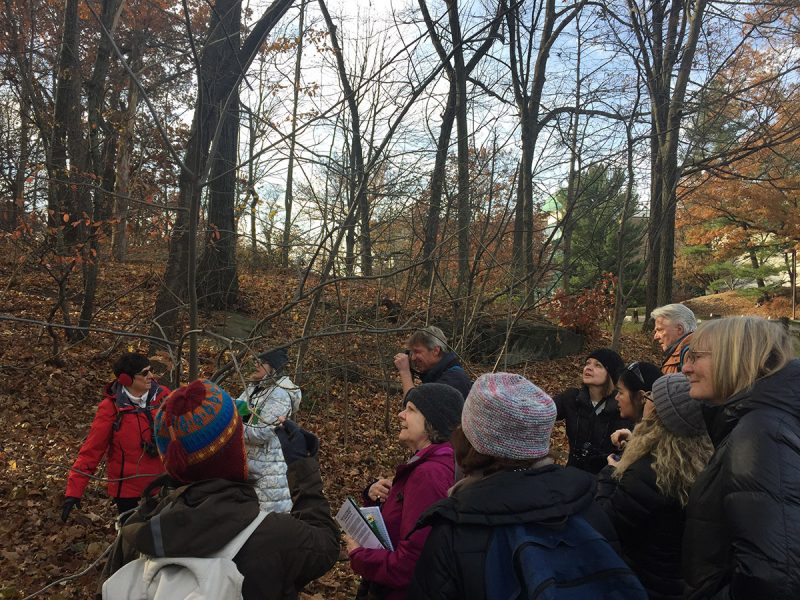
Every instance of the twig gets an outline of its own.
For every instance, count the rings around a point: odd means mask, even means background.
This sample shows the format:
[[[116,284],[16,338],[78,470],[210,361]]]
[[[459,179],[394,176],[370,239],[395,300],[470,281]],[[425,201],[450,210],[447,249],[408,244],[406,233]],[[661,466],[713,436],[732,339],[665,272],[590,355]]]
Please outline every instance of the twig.
[[[83,570],[79,572],[62,578],[52,582],[41,589],[25,597],[23,600],[29,600],[37,596],[48,589],[54,586],[64,582],[79,578],[91,570],[108,554],[109,554],[115,543],[113,542],[107,546],[107,547],[102,554]]]

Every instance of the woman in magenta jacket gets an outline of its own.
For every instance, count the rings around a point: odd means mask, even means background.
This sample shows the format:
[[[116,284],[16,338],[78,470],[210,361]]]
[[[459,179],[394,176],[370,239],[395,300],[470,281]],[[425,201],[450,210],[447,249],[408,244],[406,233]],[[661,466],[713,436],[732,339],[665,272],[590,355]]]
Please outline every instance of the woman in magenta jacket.
[[[149,359],[139,353],[125,353],[114,364],[115,380],[106,386],[104,398],[99,404],[89,432],[69,473],[61,517],[62,521],[66,521],[72,509],[80,504],[80,500],[89,481],[89,475],[93,475],[101,460],[105,457],[106,465],[107,491],[121,514],[136,507],[145,487],[165,471],[153,439],[152,429],[154,416],[169,390],[154,381]]]
[[[365,490],[365,501],[372,504],[381,504],[381,510],[394,550],[362,548],[351,538],[345,536],[352,569],[363,578],[356,598],[398,600],[404,598],[418,559],[429,532],[429,528],[419,529],[409,536],[422,513],[435,502],[447,496],[448,489],[454,484],[454,452],[448,440],[451,432],[460,422],[463,397],[457,390],[444,384],[430,383],[412,388],[405,397],[405,409],[399,413],[400,425],[399,441],[414,453],[409,461],[398,466],[393,479],[379,479]]]

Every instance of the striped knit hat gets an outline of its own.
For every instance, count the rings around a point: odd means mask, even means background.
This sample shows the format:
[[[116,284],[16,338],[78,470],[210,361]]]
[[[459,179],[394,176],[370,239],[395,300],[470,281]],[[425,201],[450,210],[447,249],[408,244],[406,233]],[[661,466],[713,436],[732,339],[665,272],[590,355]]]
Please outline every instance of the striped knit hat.
[[[185,482],[216,478],[221,478],[237,481],[246,481],[248,474],[242,422],[234,402],[227,392],[209,380],[196,380],[172,392],[163,403],[155,418],[155,440],[167,472],[175,478]]]
[[[483,374],[475,381],[463,407],[461,423],[463,432],[470,443],[478,452],[490,456],[520,460],[540,458],[548,455],[550,439],[557,411],[553,400],[537,386],[520,375],[508,373]]]

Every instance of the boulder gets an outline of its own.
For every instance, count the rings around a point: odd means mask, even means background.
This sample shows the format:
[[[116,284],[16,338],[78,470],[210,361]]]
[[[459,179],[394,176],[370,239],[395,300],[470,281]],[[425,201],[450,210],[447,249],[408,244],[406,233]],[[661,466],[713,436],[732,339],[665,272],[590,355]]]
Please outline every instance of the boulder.
[[[506,351],[506,356],[501,358],[501,364],[512,366],[531,361],[554,359],[580,353],[584,350],[585,340],[584,336],[544,321],[519,320],[514,324],[509,336]],[[508,320],[482,320],[475,329],[476,333],[475,340],[470,349],[470,359],[479,362],[489,364],[496,360],[505,343],[509,325]]]

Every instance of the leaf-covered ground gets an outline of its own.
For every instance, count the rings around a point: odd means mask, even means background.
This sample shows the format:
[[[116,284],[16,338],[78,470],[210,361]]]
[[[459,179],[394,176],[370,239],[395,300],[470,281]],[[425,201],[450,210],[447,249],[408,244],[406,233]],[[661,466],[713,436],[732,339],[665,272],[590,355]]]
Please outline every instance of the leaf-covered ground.
[[[0,598],[23,598],[62,578],[73,577],[46,590],[38,597],[58,599],[83,599],[92,596],[101,565],[95,562],[114,539],[113,510],[100,481],[89,485],[80,510],[74,511],[67,525],[58,520],[67,472],[89,427],[104,384],[111,379],[110,362],[127,347],[145,349],[132,338],[121,344],[115,336],[97,333],[70,347],[63,343],[59,361],[51,361],[52,340],[45,329],[20,322],[0,321],[0,423],[3,432],[0,462]],[[370,479],[390,472],[406,455],[395,441],[400,398],[391,359],[408,331],[394,333],[321,337],[312,340],[305,371],[303,408],[298,420],[321,437],[320,461],[327,494],[335,510],[347,494],[357,494]],[[102,270],[97,326],[145,332],[158,282],[151,274],[161,272],[161,263],[144,259]],[[0,314],[43,320],[54,304],[53,284],[36,274],[20,272],[11,264],[0,264]],[[321,331],[335,323],[369,324],[392,328],[375,306],[383,294],[393,295],[395,290],[361,284],[329,291],[315,330]],[[294,294],[298,274],[290,271],[260,271],[252,273],[243,269],[241,284],[245,309],[256,319],[285,304]],[[530,364],[515,368],[551,394],[577,382],[583,355]],[[329,573],[306,589],[306,598],[327,599],[352,598],[356,583],[346,560],[341,560]],[[308,306],[302,302],[266,327],[264,345],[300,335]],[[646,335],[632,332],[623,338],[622,355],[627,360],[657,360],[658,354]],[[221,348],[204,342],[201,349],[203,375],[211,375]],[[563,426],[556,426],[552,448],[559,461],[565,458]],[[415,325],[415,310],[424,315],[424,307],[405,305],[403,317]],[[234,376],[223,385],[233,393],[241,391]],[[205,314],[203,324],[219,323],[221,315]],[[473,378],[486,367],[468,364]],[[609,339],[597,339],[590,346],[606,345]],[[137,282],[141,287],[117,297]]]

